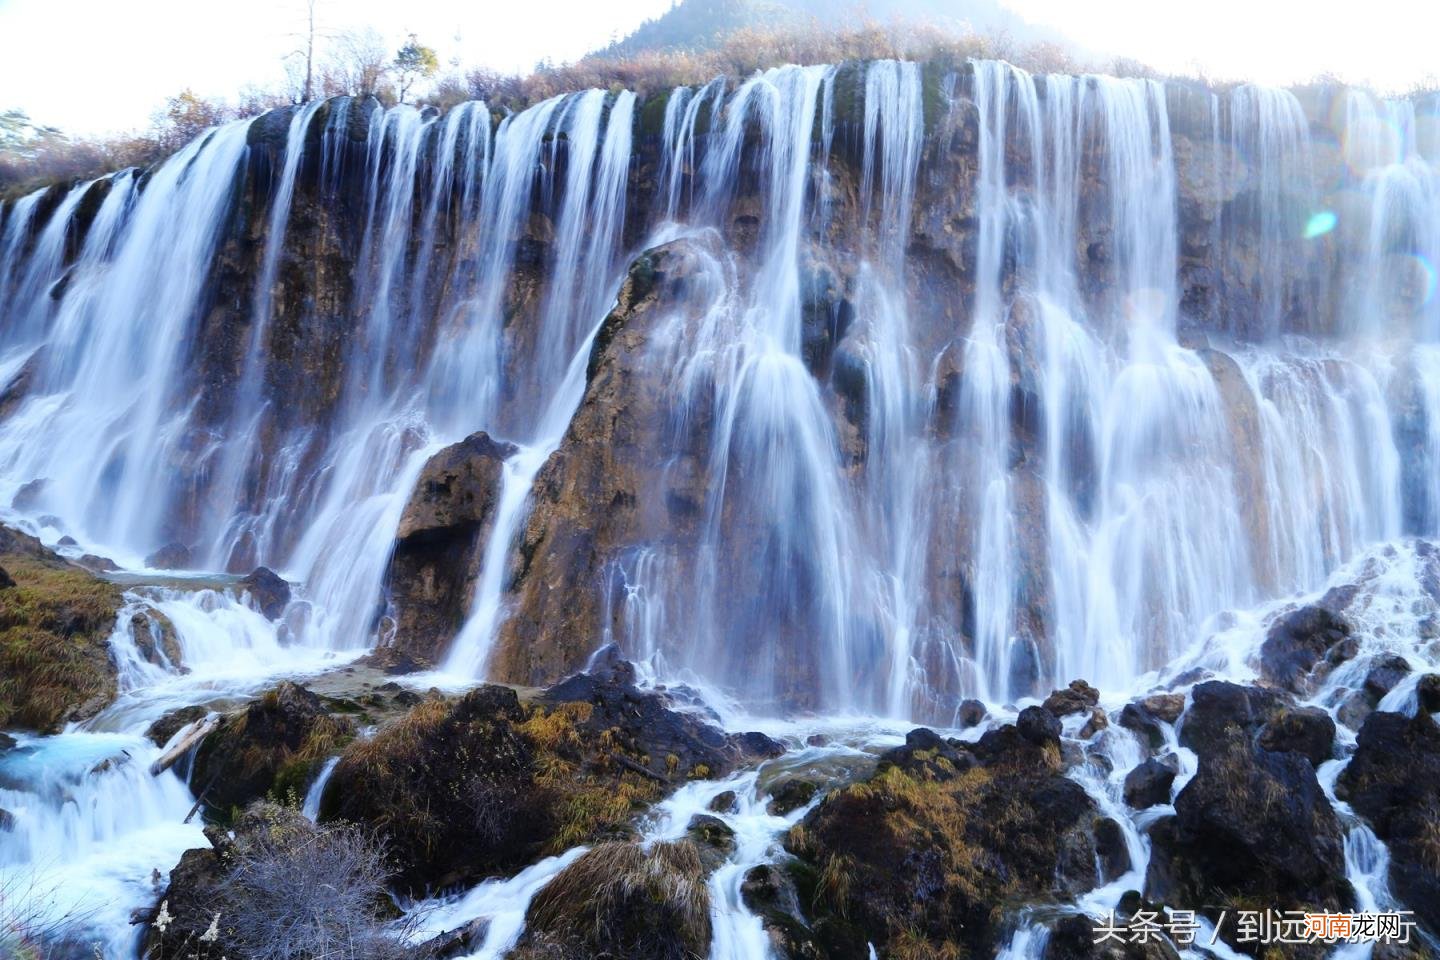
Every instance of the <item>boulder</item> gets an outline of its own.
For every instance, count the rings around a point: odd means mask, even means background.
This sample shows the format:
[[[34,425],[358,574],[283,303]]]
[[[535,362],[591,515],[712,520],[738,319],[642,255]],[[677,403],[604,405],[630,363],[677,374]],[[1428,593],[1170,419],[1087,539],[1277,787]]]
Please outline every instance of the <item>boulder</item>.
[[[1010,725],[989,732],[973,750],[961,742],[921,738],[883,754],[873,777],[832,791],[787,836],[786,847],[804,862],[800,901],[810,907],[813,934],[827,956],[864,958],[868,941],[880,955],[892,955],[903,945],[909,955],[986,956],[994,954],[1008,905],[1068,898],[1096,884],[1096,807],[1082,787],[1059,773],[1058,747],[1047,737],[1041,746]],[[1057,724],[1050,712],[1034,708]]]
[[[1354,655],[1358,647],[1351,635],[1352,628],[1348,620],[1332,606],[1323,602],[1296,609],[1279,618],[1270,625],[1260,651],[1261,676],[1267,681],[1297,694],[1312,693],[1316,683],[1330,667]]]
[[[1066,689],[1053,691],[1045,700],[1042,706],[1057,717],[1088,712],[1099,703],[1099,691],[1084,681],[1078,679],[1071,682]]]
[[[1015,725],[1021,736],[1038,746],[1049,744],[1058,745],[1062,729],[1059,719],[1046,708],[1031,706],[1021,711]]]
[[[1097,733],[1108,728],[1109,724],[1108,716],[1103,708],[1096,707],[1091,712],[1089,716],[1078,732],[1079,739],[1088,740]]]
[[[961,729],[966,729],[979,725],[989,713],[981,701],[972,698],[961,701],[956,714],[956,725]]]
[[[179,670],[182,666],[182,652],[173,623],[156,609],[148,608],[133,614],[130,619],[130,632],[137,651],[148,662],[154,665]]]
[[[517,448],[479,432],[434,454],[424,466],[402,515],[387,576],[390,612],[394,620],[394,648],[422,664],[437,664],[468,615],[502,483],[504,463]]]
[[[1172,754],[1162,759],[1151,758],[1138,765],[1126,775],[1123,786],[1124,799],[1129,806],[1138,809],[1169,803],[1171,787],[1178,771],[1178,763]]]
[[[158,747],[163,747],[179,730],[205,717],[209,712],[208,708],[198,705],[193,705],[175,709],[166,713],[152,723],[145,731],[145,737]]]
[[[16,586],[16,582],[3,567],[0,567],[0,590],[9,589]]]
[[[794,777],[785,780],[771,790],[771,798],[767,805],[767,811],[774,816],[784,816],[808,804],[819,790],[819,785],[810,779]]]
[[[353,720],[329,714],[318,696],[293,682],[284,681],[237,712],[226,716],[215,731],[205,738],[196,752],[192,779],[199,796],[216,815],[224,818],[253,801],[269,797],[281,801],[302,799],[317,768],[355,736]]]
[[[1191,693],[1190,705],[1181,718],[1178,734],[1180,743],[1202,755],[1213,752],[1223,746],[1231,730],[1237,730],[1250,737],[1288,705],[1289,701],[1277,691],[1222,681],[1208,681],[1195,686]]]
[[[632,842],[606,842],[591,849],[560,872],[532,898],[525,916],[525,931],[511,957],[515,960],[547,960],[558,957],[632,957],[650,960],[686,960],[707,955],[711,937],[710,900],[702,859],[691,842],[657,843],[647,851]]]
[[[1377,703],[1412,672],[1408,662],[1404,657],[1394,654],[1387,654],[1378,658],[1368,671],[1363,682],[1363,689]]]
[[[1392,891],[1434,935],[1440,936],[1440,833],[1435,826],[1440,823],[1440,726],[1423,710],[1413,718],[1390,712],[1373,712],[1359,732],[1354,756],[1338,778],[1336,790],[1387,844],[1390,854],[1389,882]]]
[[[748,870],[741,883],[741,896],[745,905],[760,918],[772,951],[778,960],[819,960],[823,955],[803,914],[796,885],[790,873],[771,864],[761,864]]]
[[[110,559],[92,554],[84,554],[74,561],[77,565],[94,573],[107,573],[117,571],[121,568]]]
[[[1183,711],[1186,699],[1184,694],[1161,693],[1148,696],[1127,704],[1121,711],[1118,720],[1119,725],[1135,734],[1153,750],[1162,748],[1166,741],[1163,725],[1174,724]]]
[[[1153,852],[1146,887],[1146,894],[1178,907],[1199,907],[1238,902],[1264,903],[1275,909],[1342,909],[1350,906],[1354,897],[1346,878],[1341,826],[1307,759],[1296,752],[1271,752],[1257,747],[1241,730],[1232,729],[1219,741],[1208,742],[1196,774],[1175,799],[1176,816],[1158,821],[1151,830]]]
[[[179,542],[170,542],[156,550],[145,558],[145,565],[151,569],[168,570],[188,569],[192,563],[192,552],[189,546]]]
[[[1299,753],[1317,767],[1332,757],[1336,728],[1335,722],[1325,710],[1317,707],[1301,707],[1284,710],[1265,723],[1259,732],[1258,743],[1262,748],[1272,751],[1291,751]]]
[[[410,892],[440,889],[519,869],[544,856],[560,854],[576,845],[632,836],[634,818],[687,780],[721,778],[741,764],[763,759],[748,749],[749,741],[707,725],[692,712],[673,710],[665,695],[635,688],[633,666],[605,661],[594,673],[577,675],[522,704],[514,689],[487,684],[455,700],[429,698],[371,739],[351,743],[334,769],[321,804],[322,820],[343,820],[382,829],[389,836],[401,888]]]
[[[711,811],[717,813],[735,813],[738,809],[738,805],[736,792],[732,790],[726,790],[715,796],[706,807]]]
[[[1421,677],[1417,684],[1416,690],[1418,703],[1422,709],[1432,713],[1440,712],[1440,674],[1431,673]]]
[[[0,525],[0,561],[13,585],[4,589],[0,603],[0,725],[51,732],[66,722],[91,717],[112,700],[116,689],[115,668],[111,660],[108,641],[123,602],[121,589],[64,560],[33,537]]]
[[[291,599],[291,590],[288,582],[266,567],[259,567],[240,580],[238,585],[244,595],[248,595],[251,605],[268,619],[275,621],[280,619]]]
[[[736,848],[735,831],[722,820],[709,814],[695,814],[687,824],[686,836],[694,845],[708,872],[712,872],[727,860]]]
[[[1101,868],[1101,879],[1106,883],[1111,882],[1122,875],[1131,868],[1132,864],[1123,828],[1118,821],[1109,817],[1102,817],[1096,820],[1094,831],[1097,857]]]

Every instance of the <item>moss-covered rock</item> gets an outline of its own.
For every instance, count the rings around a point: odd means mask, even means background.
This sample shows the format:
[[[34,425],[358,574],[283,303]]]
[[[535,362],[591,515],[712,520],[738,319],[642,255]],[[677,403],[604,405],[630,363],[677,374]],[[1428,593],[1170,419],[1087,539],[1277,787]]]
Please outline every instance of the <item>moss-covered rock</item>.
[[[517,869],[580,844],[632,836],[634,818],[670,791],[694,778],[722,776],[749,758],[758,758],[749,738],[730,736],[670,707],[662,695],[637,690],[631,673],[618,669],[603,675],[580,675],[524,703],[512,688],[485,685],[456,700],[429,698],[372,739],[352,743],[333,772],[322,801],[322,819],[343,819],[372,826],[388,836],[400,867],[399,881],[409,890],[437,889]]]
[[[802,902],[810,905],[816,938],[825,956],[863,958],[869,941],[886,956],[992,957],[1007,913],[1021,904],[1067,898],[1097,883],[1094,835],[1097,809],[1081,787],[1061,774],[1058,744],[1034,744],[1011,726],[993,732],[973,748],[959,742],[911,735],[909,744],[883,756],[874,777],[830,794],[788,835],[785,846],[805,864],[798,870]]]
[[[581,957],[621,957],[651,960],[688,960],[708,954],[711,936],[710,899],[701,857],[692,842],[654,844],[648,851],[633,843],[610,842],[597,845],[563,870],[534,897],[526,913],[526,932],[512,957],[521,960]]]
[[[1392,891],[1413,910],[1434,936],[1440,936],[1440,726],[1423,710],[1413,717],[1391,712],[1372,713],[1360,731],[1355,755],[1340,777],[1336,789],[1372,825],[1377,835],[1387,842],[1391,854],[1389,880]]]
[[[319,696],[287,680],[230,716],[203,742],[197,751],[192,782],[211,812],[224,820],[236,809],[263,798],[298,802],[321,763],[339,750],[356,734],[353,719],[329,713]]]
[[[0,725],[51,731],[68,721],[92,716],[112,700],[116,691],[115,671],[107,644],[123,600],[120,588],[64,561],[34,538],[6,527],[0,527],[0,563],[13,585],[0,588]]]

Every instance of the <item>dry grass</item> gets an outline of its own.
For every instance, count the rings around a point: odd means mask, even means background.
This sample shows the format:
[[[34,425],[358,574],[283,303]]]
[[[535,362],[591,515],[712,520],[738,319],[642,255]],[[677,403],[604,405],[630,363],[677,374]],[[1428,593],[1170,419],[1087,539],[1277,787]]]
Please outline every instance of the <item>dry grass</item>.
[[[468,99],[483,99],[493,108],[519,109],[561,93],[590,88],[634,90],[641,98],[664,94],[678,86],[701,85],[720,75],[739,82],[759,71],[788,64],[801,65],[882,59],[934,60],[1005,59],[1034,72],[1083,72],[1097,67],[1081,61],[1056,44],[1018,44],[1007,36],[964,33],[924,22],[882,23],[873,21],[840,31],[815,22],[807,26],[738,29],[708,49],[679,51],[647,51],[621,59],[593,55],[570,64],[542,67],[526,77],[498,75],[489,71],[475,71],[465,76],[451,75],[440,82],[429,102],[443,109]],[[1138,64],[1125,62],[1110,65],[1128,75],[1149,72]]]
[[[526,914],[527,939],[515,956],[593,956],[644,957],[653,960],[683,960],[706,955],[711,935],[709,911],[710,903],[704,868],[696,848],[688,841],[655,844],[647,853],[634,843],[604,843],[587,852],[555,877],[533,900]]]
[[[114,696],[115,681],[107,644],[121,600],[121,589],[69,564],[26,555],[2,554],[0,561],[17,585],[0,591],[0,727],[12,726],[43,730],[54,730],[74,707]]]

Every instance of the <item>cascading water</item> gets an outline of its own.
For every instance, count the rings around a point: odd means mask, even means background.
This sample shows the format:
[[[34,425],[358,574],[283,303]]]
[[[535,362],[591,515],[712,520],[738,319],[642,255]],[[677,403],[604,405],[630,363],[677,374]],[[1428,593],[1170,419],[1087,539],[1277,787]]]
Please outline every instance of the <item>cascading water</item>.
[[[1174,88],[1153,80],[1030,75],[1006,63],[978,62],[937,82],[913,63],[788,67],[669,94],[660,130],[633,93],[596,90],[557,97],[495,122],[482,102],[435,112],[343,99],[295,107],[280,124],[237,122],[210,132],[146,175],[134,171],[9,203],[0,222],[0,499],[9,520],[140,570],[156,547],[186,543],[194,566],[234,573],[265,563],[297,585],[278,626],[238,601],[229,581],[132,585],[114,639],[120,698],[92,722],[4,755],[0,803],[20,824],[0,870],[75,886],[59,911],[107,904],[94,919],[117,958],[134,946],[120,913],[147,901],[150,876],[198,841],[183,780],[144,771],[159,750],[138,734],[165,709],[244,696],[277,675],[318,671],[373,647],[382,621],[386,571],[402,512],[428,456],[480,429],[513,442],[465,616],[441,668],[468,681],[486,676],[509,605],[517,548],[541,470],[561,447],[586,391],[595,334],[614,302],[628,256],[665,240],[687,242],[696,262],[678,309],[658,324],[647,353],[662,399],[661,448],[639,469],[655,484],[691,465],[702,475],[693,535],[660,528],[608,560],[609,618],[590,646],[614,639],[658,680],[686,676],[761,710],[789,706],[949,723],[962,695],[1001,706],[1084,676],[1114,702],[1178,663],[1243,675],[1255,636],[1216,627],[1220,613],[1318,589],[1377,544],[1440,533],[1440,179],[1432,116],[1352,90],[1336,109],[1347,207],[1331,211],[1311,112],[1290,92],[1241,86],[1186,117]],[[781,822],[752,804],[736,816],[741,849],[713,879],[718,957],[753,955],[761,929],[737,894],[743,869],[772,857]],[[1110,731],[1110,775],[1076,774],[1100,808],[1125,824],[1132,870],[1078,906],[1103,911],[1143,876],[1149,848],[1116,799],[1136,745]],[[444,909],[499,918],[481,954],[513,945],[529,898],[574,852]],[[1373,905],[1389,905],[1383,845],[1345,809],[1351,879]],[[157,664],[136,654],[131,616],[143,609],[175,625],[182,662]],[[306,271],[354,274],[322,297],[304,285]],[[1037,955],[1044,932],[1024,927],[1006,955]],[[237,235],[234,210],[258,201],[255,237]],[[957,229],[969,234],[949,263],[934,251]],[[254,275],[233,278],[248,242],[256,250]],[[207,358],[228,323],[231,355]],[[1193,294],[1200,286],[1220,293],[1210,314]],[[1339,679],[1312,699],[1332,712]]]

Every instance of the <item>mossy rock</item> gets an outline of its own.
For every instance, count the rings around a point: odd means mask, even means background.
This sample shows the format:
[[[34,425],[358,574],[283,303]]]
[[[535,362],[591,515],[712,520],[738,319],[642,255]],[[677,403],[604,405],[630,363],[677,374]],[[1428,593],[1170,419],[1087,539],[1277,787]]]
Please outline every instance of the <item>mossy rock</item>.
[[[114,699],[116,688],[115,669],[110,657],[108,640],[123,602],[121,588],[63,560],[34,538],[9,528],[0,527],[0,564],[14,585],[0,588],[0,726],[28,728],[51,733],[66,722],[92,716]]]
[[[323,761],[341,750],[355,735],[355,723],[348,717],[330,714],[319,696],[287,680],[227,718],[198,748],[192,780],[215,819],[226,820],[235,810],[264,798],[298,804]]]

